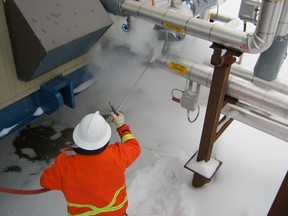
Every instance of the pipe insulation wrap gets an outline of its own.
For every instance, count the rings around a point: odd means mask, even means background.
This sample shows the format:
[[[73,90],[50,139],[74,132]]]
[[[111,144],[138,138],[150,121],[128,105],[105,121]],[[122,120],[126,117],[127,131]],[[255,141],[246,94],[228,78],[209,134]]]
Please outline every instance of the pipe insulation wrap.
[[[188,73],[189,78],[190,78],[194,80],[194,78],[200,80],[206,87],[210,88],[213,76],[214,69],[210,67],[202,67],[203,65],[198,63],[194,63],[192,67],[189,69]],[[193,72],[197,71],[200,73],[195,73]]]
[[[167,11],[164,16],[163,19],[163,24],[166,23],[168,23],[174,26],[176,26],[181,29],[183,29],[183,32],[185,32],[186,26],[186,24],[190,18],[189,16],[184,16],[186,15],[180,16],[179,17],[178,13],[171,11]]]
[[[128,14],[132,16],[138,16],[138,12],[142,5],[143,7],[144,3],[143,3],[139,5],[139,2],[133,1],[129,4],[125,4],[125,1],[124,3],[123,1],[124,5],[122,3],[121,7],[123,14]],[[125,12],[127,11],[130,11],[130,13]]]
[[[270,47],[273,41],[275,35],[282,10],[283,4],[283,0],[278,0],[274,1],[268,0],[263,0],[261,6],[259,17],[256,27],[256,29],[254,33],[248,35],[248,44],[249,48],[252,52],[253,53],[257,53],[257,50],[265,51],[266,50]]]
[[[193,36],[206,40],[210,41],[210,33],[212,29],[213,25],[213,24],[204,20],[200,19],[190,18],[186,25],[186,33]]]
[[[247,42],[247,34],[243,32],[235,30],[231,28],[226,26],[222,26],[218,24],[214,24],[210,34],[210,41],[212,41],[223,45],[227,47],[231,46],[232,47],[237,47],[241,49],[239,50],[244,50],[248,49]]]
[[[244,102],[256,108],[276,115],[286,119],[288,118],[288,96],[267,88],[255,85],[249,81],[240,78],[234,75],[230,75],[226,94],[234,98]],[[177,57],[172,57],[166,56],[155,60],[155,63],[159,64],[165,68],[169,68],[171,61],[189,68],[186,74],[176,72],[176,74],[181,76],[185,78],[188,78],[198,83],[207,87],[211,86],[212,79],[214,68],[212,67],[197,63],[183,63],[177,60]]]
[[[124,16],[123,12],[122,11],[122,4],[124,0],[100,0],[100,1],[107,12],[111,13],[115,15]]]
[[[158,25],[163,25],[166,23],[170,30],[181,31],[184,29],[187,34],[198,37],[202,39],[210,41],[224,45],[224,46],[239,50],[243,52],[258,53],[264,51],[271,45],[274,38],[282,9],[283,4],[283,0],[268,0],[262,1],[261,9],[258,22],[254,33],[247,33],[227,27],[211,23],[207,21],[177,13],[172,14],[171,10],[157,7],[153,7],[149,4],[145,4],[131,0],[124,0],[120,5],[123,14],[135,16]]]
[[[288,96],[288,80],[276,79],[273,81],[267,81],[254,76],[252,71],[248,69],[242,67],[236,64],[233,64],[231,68],[231,74],[249,81],[257,85],[261,86],[265,88],[271,89]]]
[[[259,35],[266,35],[275,34],[278,24],[282,10],[283,4],[283,0],[276,1],[266,0],[262,0],[262,3],[259,16],[259,21],[257,22],[256,33]]]
[[[154,7],[150,7],[152,6],[146,4],[142,4],[141,7],[139,7],[137,15],[145,20],[161,26],[163,25],[163,18],[166,12],[166,10],[161,8]],[[123,4],[123,8],[125,8],[125,4]],[[123,10],[126,11],[126,10],[127,9]]]
[[[288,1],[286,1],[288,0],[284,1],[284,3],[281,14],[279,20],[278,26],[276,34],[276,36],[283,36],[283,37],[287,35],[288,31]]]
[[[272,81],[276,79],[278,75],[282,65],[285,59],[287,54],[288,38],[279,36],[274,39],[274,40],[271,46],[265,51],[261,53],[255,65],[254,70],[254,75],[264,80],[271,81]]]

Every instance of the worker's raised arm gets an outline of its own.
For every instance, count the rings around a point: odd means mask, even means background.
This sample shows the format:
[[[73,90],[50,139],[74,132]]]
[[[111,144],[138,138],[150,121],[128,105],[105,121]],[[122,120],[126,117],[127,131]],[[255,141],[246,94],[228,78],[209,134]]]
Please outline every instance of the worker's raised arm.
[[[118,113],[118,116],[113,113],[111,113],[111,114],[113,118],[115,126],[116,125],[118,133],[121,139],[121,143],[120,148],[122,153],[126,160],[126,165],[127,167],[131,165],[137,158],[140,154],[141,153],[141,149],[139,143],[134,135],[130,130],[130,126],[124,123],[124,117],[122,113]]]

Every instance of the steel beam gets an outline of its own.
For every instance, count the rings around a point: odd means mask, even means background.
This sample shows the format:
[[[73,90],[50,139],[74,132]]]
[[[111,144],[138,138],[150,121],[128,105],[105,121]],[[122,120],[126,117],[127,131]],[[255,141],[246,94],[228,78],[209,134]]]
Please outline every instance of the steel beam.
[[[288,172],[287,172],[277,194],[273,203],[269,211],[268,216],[275,216],[288,215],[288,177]]]
[[[210,91],[204,123],[198,154],[197,161],[203,161],[207,162],[210,160],[214,143],[219,136],[217,136],[217,128],[219,124],[219,120],[224,101],[227,88],[229,75],[231,66],[236,60],[235,55],[239,56],[241,54],[228,49],[222,57],[222,47],[218,45],[214,44],[210,47],[214,49],[214,52],[211,59],[211,64],[215,65],[214,66],[214,70]],[[197,173],[194,173],[192,184],[195,187],[200,187],[209,182],[210,180],[204,177]],[[221,135],[228,126],[222,129],[225,129],[221,131]]]

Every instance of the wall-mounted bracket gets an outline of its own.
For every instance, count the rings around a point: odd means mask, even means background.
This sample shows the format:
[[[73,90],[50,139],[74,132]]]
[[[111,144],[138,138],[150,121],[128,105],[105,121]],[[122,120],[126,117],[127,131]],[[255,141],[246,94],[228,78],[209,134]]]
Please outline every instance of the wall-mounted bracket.
[[[64,104],[71,108],[75,108],[75,102],[74,98],[72,82],[69,80],[65,78],[60,76],[53,79],[48,82],[43,84],[40,86],[39,97],[40,102],[41,106],[45,113],[50,114],[52,113],[64,105]]]

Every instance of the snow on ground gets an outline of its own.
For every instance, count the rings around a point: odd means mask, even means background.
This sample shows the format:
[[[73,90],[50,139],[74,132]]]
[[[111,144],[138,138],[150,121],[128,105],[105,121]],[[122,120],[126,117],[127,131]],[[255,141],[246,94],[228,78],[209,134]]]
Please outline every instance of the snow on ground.
[[[140,142],[142,149],[142,153],[138,160],[128,169],[126,175],[129,200],[128,216],[262,216],[267,214],[288,167],[288,147],[287,143],[241,123],[234,121],[231,125],[215,144],[212,157],[224,162],[210,183],[202,188],[195,189],[191,185],[193,173],[183,166],[198,149],[206,108],[202,105],[199,119],[193,124],[188,123],[185,110],[178,104],[171,100],[171,89],[176,88],[183,89],[185,85],[184,79],[157,67],[152,64],[141,79],[121,110],[124,114],[126,122],[131,125],[132,130]],[[82,117],[88,113],[99,110],[102,115],[111,113],[107,102],[112,101],[115,107],[119,106],[131,88],[150,60],[155,48],[154,54],[159,54],[159,48],[150,36],[154,33],[149,31],[150,24],[134,21],[145,30],[145,34],[136,33],[137,37],[130,36],[123,42],[124,33],[120,29],[121,23],[116,23],[113,27],[91,53],[94,63],[92,70],[96,79],[96,84],[76,97],[76,109],[63,108],[50,116],[41,116],[34,124],[53,122],[55,128],[60,126],[74,127]],[[12,195],[0,193],[0,215],[14,216],[18,215],[37,216],[66,215],[66,202],[61,192],[52,191],[44,194],[29,196]],[[0,158],[0,171],[4,170],[6,166],[17,165],[21,168],[21,172],[0,172],[0,185],[9,187],[27,189],[39,188],[39,178],[43,169],[47,166],[46,162],[31,162],[16,155],[12,142],[17,133],[0,142],[1,147]],[[190,37],[186,37],[185,41],[171,47],[176,51],[181,47],[190,52],[189,57],[196,58],[199,62],[203,62],[210,58],[211,51],[208,47],[210,43]],[[207,89],[202,88],[201,99],[204,104],[207,97]],[[113,133],[112,142],[119,139],[112,124]],[[30,155],[32,150],[27,149]],[[146,40],[142,40],[144,34]],[[140,52],[140,56],[134,54]]]

